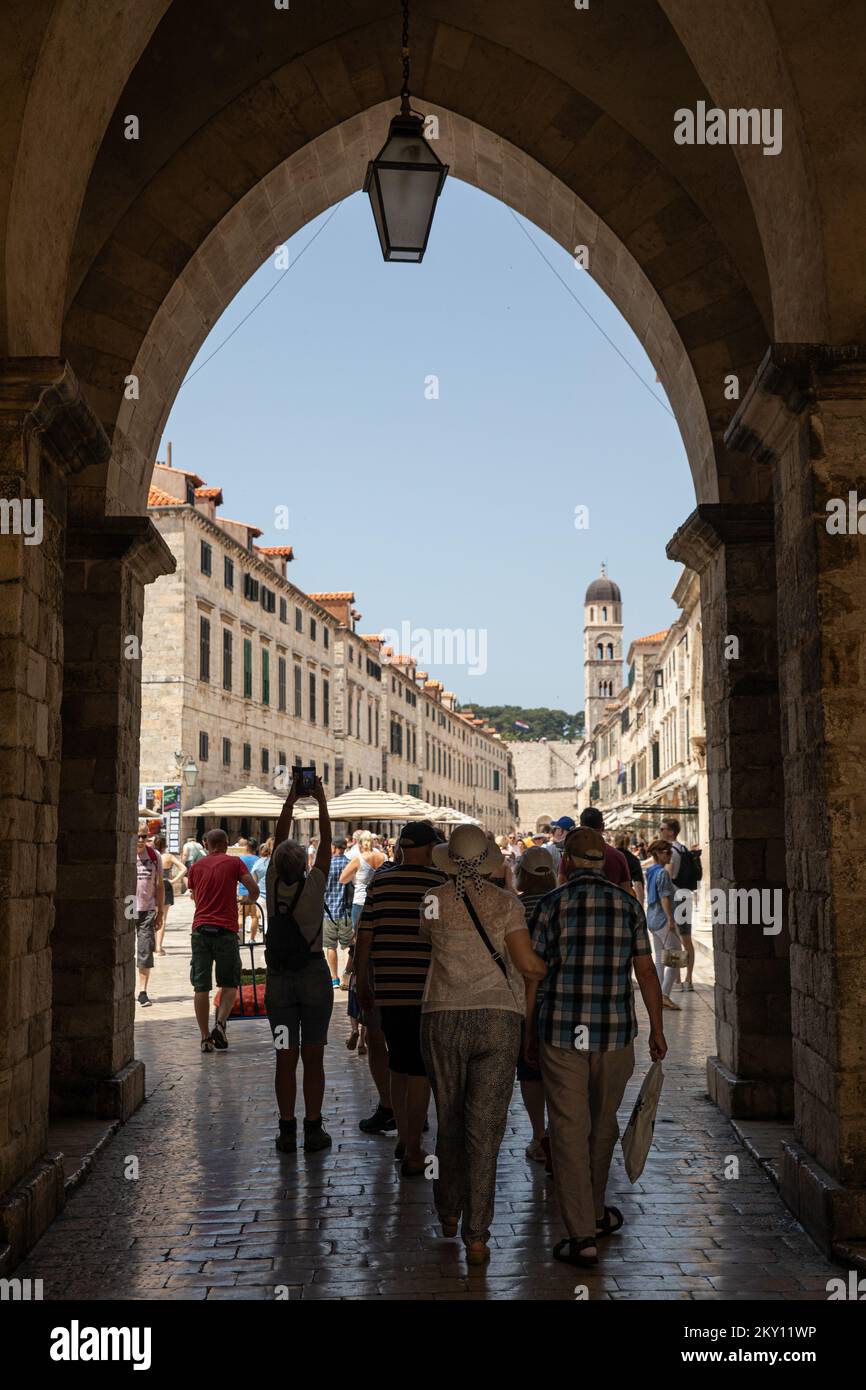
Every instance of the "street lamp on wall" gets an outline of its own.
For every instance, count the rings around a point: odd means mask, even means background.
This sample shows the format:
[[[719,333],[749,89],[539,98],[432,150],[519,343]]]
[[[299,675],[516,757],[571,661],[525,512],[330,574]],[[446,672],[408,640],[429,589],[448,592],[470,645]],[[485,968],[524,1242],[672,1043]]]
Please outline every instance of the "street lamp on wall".
[[[176,751],[175,758],[177,769],[177,774],[182,780],[185,787],[192,788],[195,784],[198,773],[198,767],[191,755]]]
[[[391,121],[387,140],[377,156],[368,166],[364,189],[369,195],[383,256],[386,261],[421,263],[427,245],[436,204],[448,172],[448,166],[442,163],[424,135],[424,118],[410,107],[409,7],[408,0],[403,0],[403,85],[401,91],[401,110]]]

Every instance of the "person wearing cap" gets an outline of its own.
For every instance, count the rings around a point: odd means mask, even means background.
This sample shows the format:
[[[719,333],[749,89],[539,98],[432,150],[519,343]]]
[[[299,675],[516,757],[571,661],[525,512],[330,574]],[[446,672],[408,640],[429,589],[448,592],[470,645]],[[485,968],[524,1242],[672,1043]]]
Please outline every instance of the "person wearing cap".
[[[423,1176],[426,1156],[420,1145],[430,1097],[430,1085],[421,1049],[421,1007],[430,959],[430,945],[420,934],[420,907],[427,893],[444,881],[443,873],[432,867],[432,853],[441,838],[430,822],[416,821],[403,826],[398,843],[400,862],[380,869],[369,882],[364,909],[357,927],[355,961],[358,1000],[365,1017],[377,1007],[388,1051],[390,1103],[399,1136],[394,1156],[400,1159],[402,1177]],[[370,1133],[370,1122],[363,1122]]]
[[[616,884],[635,896],[632,884],[632,874],[627,861],[621,852],[603,840],[604,848],[604,874],[612,883]],[[580,825],[594,830],[601,835],[604,829],[604,820],[602,812],[597,807],[587,807],[580,814]]]
[[[563,816],[550,823],[551,839],[543,847],[552,860],[554,873],[559,874],[562,857],[562,847],[567,833],[575,828],[575,821],[569,816]]]
[[[535,1021],[527,1027],[526,1061],[540,1061],[547,1102],[556,1195],[568,1235],[553,1250],[554,1259],[582,1268],[598,1263],[598,1241],[622,1227],[622,1213],[604,1203],[612,1152],[619,1134],[617,1112],[634,1066],[634,1040],[638,1033],[631,976],[633,967],[650,1019],[649,1051],[653,1061],[663,1059],[667,1051],[662,1022],[662,997],[642,908],[633,895],[605,877],[605,844],[600,832],[583,826],[568,833],[564,846],[565,884],[539,901],[530,924],[533,947],[548,967],[542,985],[528,984],[527,1016]]]
[[[457,826],[448,842],[433,848],[433,866],[448,877],[441,887],[431,888],[420,908],[420,934],[433,950],[422,1003],[421,1045],[436,1104],[438,1176],[434,1180],[434,1199],[445,1236],[454,1237],[460,1224],[469,1264],[480,1264],[489,1258],[488,1242],[493,1218],[497,1160],[507,1121],[525,1013],[524,977],[538,980],[546,970],[533,952],[523,910],[516,896],[492,881],[504,870],[503,856],[493,839],[478,825]]]
[[[301,796],[300,771],[295,770],[290,791],[280,814],[274,834],[274,847],[266,873],[267,920],[265,1005],[275,1044],[275,1090],[279,1112],[279,1130],[275,1146],[280,1153],[292,1153],[297,1150],[296,1106],[296,1075],[299,1058],[303,1061],[304,1127],[304,1150],[309,1152],[331,1148],[332,1141],[323,1124],[322,1109],[325,1082],[324,1051],[333,1004],[333,990],[328,964],[323,953],[324,896],[331,857],[331,824],[322,782],[317,776],[314,787],[321,835],[313,866],[308,869],[307,851],[301,844],[288,838],[296,799]]]

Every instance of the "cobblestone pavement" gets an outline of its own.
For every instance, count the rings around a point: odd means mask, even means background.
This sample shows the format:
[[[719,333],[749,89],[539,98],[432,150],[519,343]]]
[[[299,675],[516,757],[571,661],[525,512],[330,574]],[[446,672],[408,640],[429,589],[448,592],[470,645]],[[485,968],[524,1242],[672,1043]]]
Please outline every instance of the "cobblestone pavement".
[[[562,1231],[550,1180],[523,1156],[530,1132],[517,1089],[500,1158],[491,1262],[469,1275],[460,1242],[441,1239],[426,1180],[400,1180],[393,1158],[394,1138],[361,1134],[356,1123],[373,1109],[374,1089],[364,1060],[346,1050],[345,994],[338,992],[326,1062],[328,1076],[325,1115],[335,1146],[324,1154],[277,1155],[271,1038],[265,1020],[232,1021],[228,1053],[201,1056],[188,979],[190,906],[183,899],[172,909],[166,946],[151,979],[154,1008],[137,1011],[137,1054],[146,1062],[148,1100],[106,1145],[93,1170],[16,1274],[43,1279],[45,1298],[262,1300],[280,1297],[312,1299],[572,1299],[580,1283],[592,1299],[825,1299],[827,1279],[841,1270],[826,1261],[789,1213],[761,1169],[738,1144],[728,1124],[706,1097],[704,1061],[713,1044],[711,992],[705,984],[682,999],[683,1013],[665,1015],[670,1053],[652,1153],[640,1183],[630,1186],[617,1148],[609,1195],[627,1218],[623,1231],[606,1242],[598,1270],[578,1271],[554,1264],[549,1253]],[[625,1122],[646,1066],[646,1022],[642,1012],[637,1069],[620,1117]],[[739,1177],[725,1178],[732,1158],[739,1164]],[[436,1113],[431,1104],[431,1149]]]

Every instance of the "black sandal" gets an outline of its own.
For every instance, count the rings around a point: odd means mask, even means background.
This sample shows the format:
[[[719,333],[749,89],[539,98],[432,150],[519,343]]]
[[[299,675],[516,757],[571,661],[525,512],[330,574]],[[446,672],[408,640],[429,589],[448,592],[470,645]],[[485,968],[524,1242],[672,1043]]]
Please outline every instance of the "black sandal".
[[[624,1218],[622,1213],[616,1207],[604,1207],[604,1214],[601,1220],[597,1221],[597,1236],[609,1236],[621,1229],[624,1223]]]
[[[581,1240],[577,1240],[573,1238],[565,1238],[554,1247],[553,1256],[557,1261],[581,1268],[595,1267],[598,1263],[598,1254],[586,1255],[580,1253],[589,1247],[597,1247],[597,1237],[588,1237]]]

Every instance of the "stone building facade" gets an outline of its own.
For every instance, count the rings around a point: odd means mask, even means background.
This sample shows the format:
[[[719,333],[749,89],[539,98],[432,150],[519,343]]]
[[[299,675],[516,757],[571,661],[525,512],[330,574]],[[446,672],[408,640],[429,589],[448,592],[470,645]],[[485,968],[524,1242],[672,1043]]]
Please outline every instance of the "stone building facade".
[[[705,882],[710,883],[709,826],[705,748],[702,636],[699,579],[693,572],[684,568],[672,595],[681,612],[670,628],[632,641],[626,657],[627,677],[624,685],[621,673],[604,712],[580,746],[577,757],[575,787],[578,806],[597,805],[604,811],[607,830],[626,829],[649,841],[667,814],[680,820],[682,842],[701,847]]]
[[[507,746],[496,732],[456,706],[456,697],[416,668],[415,661],[384,648],[379,637],[360,635],[353,592],[304,593],[286,577],[292,547],[259,547],[255,525],[221,517],[222,492],[183,470],[158,462],[149,496],[149,513],[176,562],[174,571],[157,579],[147,593],[142,634],[142,708],[140,774],[141,790],[180,781],[179,765],[191,757],[198,769],[194,787],[181,791],[184,811],[249,783],[271,790],[279,768],[314,765],[331,797],[360,786],[406,794],[465,811],[499,834],[512,826],[514,811],[514,779]],[[228,831],[267,835],[272,826],[228,821]],[[203,826],[185,817],[182,830]],[[303,821],[301,834],[315,829],[315,823]]]
[[[578,751],[581,745],[577,741],[551,740],[509,742],[509,747],[514,765],[520,816],[519,829],[533,831],[540,819],[557,819],[562,816],[577,817],[576,780]]]

